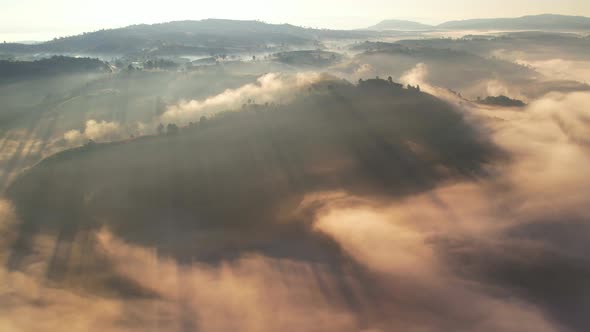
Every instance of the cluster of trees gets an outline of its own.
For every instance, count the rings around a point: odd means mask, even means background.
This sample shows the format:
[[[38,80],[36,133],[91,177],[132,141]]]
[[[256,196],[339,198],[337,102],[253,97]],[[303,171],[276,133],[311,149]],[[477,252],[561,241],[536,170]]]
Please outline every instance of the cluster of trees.
[[[119,68],[127,68],[127,71],[133,71],[146,69],[149,70],[155,69],[168,70],[176,70],[180,65],[172,60],[160,59],[152,59],[145,61],[133,61],[131,60],[123,61],[120,59],[116,59],[115,65]]]
[[[477,98],[477,102],[481,104],[490,105],[509,107],[523,107],[527,105],[522,101],[517,99],[513,99],[503,95],[499,95],[501,96],[489,96],[484,99],[480,99],[482,98],[480,97]]]
[[[243,103],[241,108],[243,109],[241,110],[252,109],[260,109],[262,108],[267,109],[270,107],[274,107],[276,103],[272,102],[273,103],[266,102],[263,104],[257,104],[255,100],[250,98],[249,98],[246,103]],[[311,88],[309,88],[310,93],[311,92]]]
[[[86,72],[98,71],[105,72],[111,71],[108,64],[97,59],[87,58],[78,58],[62,56],[54,56],[49,58],[33,61],[20,61],[0,60],[0,80],[5,79],[30,78],[30,77],[54,75],[67,73]]]
[[[157,128],[158,135],[163,135],[165,134],[171,136],[178,135],[181,131],[181,127],[174,123],[170,123],[165,126],[161,122]],[[206,116],[201,116],[198,124],[191,121],[188,126],[183,128],[186,129],[205,128],[208,121]]]
[[[155,59],[153,60],[149,60],[144,63],[144,68],[147,69],[176,69],[179,65],[173,61],[164,59]]]
[[[404,85],[393,81],[393,79],[390,75],[387,80],[380,79],[378,76],[374,79],[369,79],[367,80],[359,79],[358,84],[359,87],[367,87],[372,88],[385,87],[389,88],[391,87],[401,89],[405,86]],[[419,85],[413,86],[409,84],[406,87],[407,90],[418,91],[420,93],[421,89]]]
[[[176,135],[180,132],[180,128],[175,124],[173,123],[169,123],[166,127],[161,123],[160,123],[157,128],[158,135],[164,135],[162,134],[172,135]]]
[[[322,66],[329,65],[335,62],[340,59],[340,55],[333,52],[323,51],[319,49],[311,50],[289,51],[276,53],[271,56],[276,61],[288,64],[295,65],[301,65]]]

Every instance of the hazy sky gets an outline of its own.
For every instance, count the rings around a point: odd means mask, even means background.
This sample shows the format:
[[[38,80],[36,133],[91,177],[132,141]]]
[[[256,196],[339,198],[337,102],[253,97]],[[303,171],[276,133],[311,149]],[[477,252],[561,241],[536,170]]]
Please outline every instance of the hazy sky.
[[[257,19],[272,23],[290,23],[307,26],[345,29],[365,27],[387,18],[407,19],[420,21],[426,23],[435,23],[455,19],[487,17],[511,17],[532,14],[549,13],[590,16],[590,0],[389,0],[365,0],[361,1],[341,0],[298,0],[294,1],[266,0],[234,0],[216,1],[170,0],[157,2],[141,0],[113,0],[91,1],[67,0],[0,0],[0,40],[27,40],[50,39],[56,36],[68,35],[105,28],[119,27],[139,23],[152,23],[176,20],[214,18],[245,19]]]

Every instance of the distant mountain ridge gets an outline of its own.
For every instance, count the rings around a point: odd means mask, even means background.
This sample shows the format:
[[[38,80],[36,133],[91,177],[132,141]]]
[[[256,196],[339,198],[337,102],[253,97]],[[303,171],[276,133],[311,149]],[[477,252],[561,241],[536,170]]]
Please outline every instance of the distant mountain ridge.
[[[239,52],[249,52],[264,51],[269,47],[280,45],[308,46],[314,47],[320,38],[364,38],[376,35],[375,31],[330,30],[305,28],[288,24],[272,24],[256,21],[217,19],[206,19],[197,21],[175,21],[166,23],[133,25],[121,28],[95,31],[74,36],[58,38],[42,43],[31,45],[12,43],[0,44],[0,51],[23,53],[34,52],[78,53],[95,54],[124,54],[147,53],[156,55],[160,54],[192,54],[196,53],[213,54]]]
[[[444,29],[478,29],[501,30],[590,30],[590,18],[581,16],[572,16],[548,14],[532,15],[515,18],[476,19],[446,22],[437,26],[437,28]]]
[[[430,29],[445,30],[571,30],[575,31],[584,30],[590,30],[590,18],[582,16],[575,16],[548,14],[542,14],[540,15],[531,15],[514,18],[469,19],[463,20],[449,21],[438,25],[432,26],[416,22],[399,20],[385,20],[367,29],[371,30],[426,30]]]
[[[390,36],[393,31],[456,30],[497,30],[504,31],[526,30],[563,31],[590,31],[590,18],[584,17],[545,14],[515,18],[481,19],[448,22],[435,26],[404,20],[385,20],[370,28],[362,30],[337,30],[305,28],[289,24],[272,24],[251,20],[208,19],[196,21],[175,21],[166,23],[133,25],[122,28],[94,31],[74,36],[58,38],[38,44],[4,43],[0,44],[0,53],[13,54],[25,54],[36,53],[90,55],[103,54],[160,56],[165,55],[183,55],[198,54],[202,55],[271,52],[281,51],[288,47],[313,49],[322,48],[321,40],[329,39],[366,39]]]

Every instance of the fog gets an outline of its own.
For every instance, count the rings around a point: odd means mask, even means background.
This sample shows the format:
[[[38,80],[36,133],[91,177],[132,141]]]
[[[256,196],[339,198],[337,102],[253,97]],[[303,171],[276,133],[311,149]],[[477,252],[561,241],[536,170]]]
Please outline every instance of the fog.
[[[163,123],[176,123],[186,125],[191,121],[198,121],[201,116],[209,116],[219,112],[228,110],[239,109],[246,103],[257,103],[261,104],[274,103],[286,103],[291,101],[300,90],[317,82],[322,78],[320,73],[308,72],[310,73],[297,73],[291,76],[272,73],[266,74],[258,78],[255,83],[245,85],[237,89],[229,89],[220,94],[208,98],[202,101],[194,100],[184,100],[175,105],[169,106],[160,119]]]
[[[590,177],[584,167],[590,163],[590,95],[587,38],[573,34],[500,32],[455,39],[426,35],[393,41],[392,35],[338,35],[345,32],[316,33],[316,48],[305,49],[293,35],[286,40],[280,52],[234,49],[232,38],[223,39],[229,46],[209,59],[179,62],[176,56],[157,57],[129,55],[113,58],[106,67],[44,72],[0,82],[0,193],[0,331],[63,331],[65,322],[71,331],[495,331],[586,331],[590,325],[590,262],[586,254],[590,248]]]

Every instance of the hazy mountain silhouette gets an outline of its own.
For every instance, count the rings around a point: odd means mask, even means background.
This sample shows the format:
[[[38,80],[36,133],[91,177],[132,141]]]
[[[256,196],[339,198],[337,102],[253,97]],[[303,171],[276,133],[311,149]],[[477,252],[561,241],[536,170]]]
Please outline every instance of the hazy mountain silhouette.
[[[404,20],[391,19],[389,20],[384,20],[375,25],[368,28],[370,30],[407,30],[411,31],[420,30],[429,30],[434,28],[434,26],[420,23],[412,21]]]

